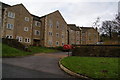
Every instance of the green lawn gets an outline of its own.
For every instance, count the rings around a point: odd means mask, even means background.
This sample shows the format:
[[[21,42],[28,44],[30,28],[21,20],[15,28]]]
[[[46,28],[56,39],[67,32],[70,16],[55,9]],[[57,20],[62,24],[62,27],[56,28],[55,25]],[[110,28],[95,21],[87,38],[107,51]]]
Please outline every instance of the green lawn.
[[[9,57],[13,56],[11,57],[20,56],[24,56],[32,54],[31,52],[27,52],[19,50],[20,49],[13,48],[5,44],[2,44],[2,56],[5,57]]]
[[[47,53],[58,52],[58,50],[52,49],[47,48],[43,47],[32,46],[28,48],[34,53]]]
[[[34,47],[32,46],[28,48],[32,51],[30,52],[28,52],[17,49],[9,46],[5,44],[2,44],[2,56],[5,57],[9,57],[22,56],[30,55],[34,53],[49,53],[56,52],[59,50],[52,49],[41,47]]]
[[[118,60],[119,62],[120,58],[111,58],[105,57],[107,58],[101,57],[80,57],[70,56],[72,57],[67,57],[61,60],[61,62],[64,66],[72,71],[80,74],[85,75],[91,78],[118,78],[118,75],[120,71],[117,70],[119,70],[118,67],[120,67],[120,65],[118,65]]]

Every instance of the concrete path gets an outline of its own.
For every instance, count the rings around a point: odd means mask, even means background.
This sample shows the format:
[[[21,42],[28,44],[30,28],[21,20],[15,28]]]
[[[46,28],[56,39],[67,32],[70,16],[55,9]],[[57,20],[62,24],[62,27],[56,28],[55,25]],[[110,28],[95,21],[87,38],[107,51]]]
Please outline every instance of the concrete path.
[[[58,63],[59,59],[64,57],[68,55],[67,54],[66,52],[61,52],[57,53],[41,53],[30,56],[23,57],[19,58],[3,58],[3,78],[32,78],[30,77],[37,78],[72,78],[71,76],[67,74],[59,68]]]

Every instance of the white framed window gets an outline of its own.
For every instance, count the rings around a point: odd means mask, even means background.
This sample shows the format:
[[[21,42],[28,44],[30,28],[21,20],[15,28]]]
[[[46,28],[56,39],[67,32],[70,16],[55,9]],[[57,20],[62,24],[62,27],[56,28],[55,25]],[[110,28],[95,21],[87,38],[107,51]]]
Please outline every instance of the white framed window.
[[[61,29],[64,30],[65,28],[63,24]]]
[[[59,33],[56,33],[56,36],[59,37]]]
[[[35,35],[40,35],[40,31],[36,30],[35,31]]]
[[[17,42],[22,42],[22,40],[23,38],[18,36],[15,38],[19,41]]]
[[[41,22],[37,21],[36,21],[35,22],[35,26],[39,26],[40,28]]]
[[[79,31],[75,32],[78,34],[79,34]]]
[[[13,39],[13,36],[11,35],[6,35],[6,38],[11,39]]]
[[[30,43],[30,39],[29,38],[25,38],[24,41],[26,43]]]
[[[62,47],[64,44],[65,43],[62,43]]]
[[[53,28],[51,27],[53,27],[53,23],[51,19],[49,19],[49,27]]]
[[[15,13],[11,12],[8,12],[8,17],[13,18],[15,18]]]
[[[28,31],[30,29],[28,27],[24,27],[24,31]]]
[[[72,32],[73,32],[73,30],[69,30]]]
[[[52,44],[52,41],[48,41],[48,43],[51,47]]]
[[[57,20],[56,24],[56,28],[59,28],[59,22]]]
[[[47,33],[51,36],[54,34],[51,32]]]
[[[25,17],[25,21],[29,21],[29,17]]]
[[[59,44],[59,42],[57,40],[56,43],[57,47]]]
[[[9,29],[13,29],[14,27],[14,25],[9,23],[7,25],[8,30]]]

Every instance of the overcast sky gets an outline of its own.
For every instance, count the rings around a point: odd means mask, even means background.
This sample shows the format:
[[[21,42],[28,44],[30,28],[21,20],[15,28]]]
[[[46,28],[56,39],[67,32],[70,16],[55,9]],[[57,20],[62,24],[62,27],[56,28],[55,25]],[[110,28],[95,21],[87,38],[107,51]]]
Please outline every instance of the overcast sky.
[[[113,20],[115,15],[117,14],[118,10],[118,1],[120,0],[3,0],[0,2],[3,2],[7,4],[13,5],[22,3],[29,11],[31,13],[38,16],[42,16],[49,13],[53,12],[57,10],[59,10],[68,24],[76,24],[77,26],[81,26],[88,27],[92,26],[93,22],[95,22],[96,18],[99,17],[101,22],[105,20]]]

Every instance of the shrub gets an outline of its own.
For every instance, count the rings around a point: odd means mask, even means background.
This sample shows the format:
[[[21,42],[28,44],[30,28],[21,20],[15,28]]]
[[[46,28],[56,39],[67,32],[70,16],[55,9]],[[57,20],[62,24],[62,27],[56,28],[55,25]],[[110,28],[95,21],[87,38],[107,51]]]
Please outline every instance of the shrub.
[[[15,39],[11,39],[3,38],[2,41],[2,43],[7,44],[7,45],[12,47],[15,48],[25,51],[31,52],[30,51],[27,46],[26,46],[19,42]]]

